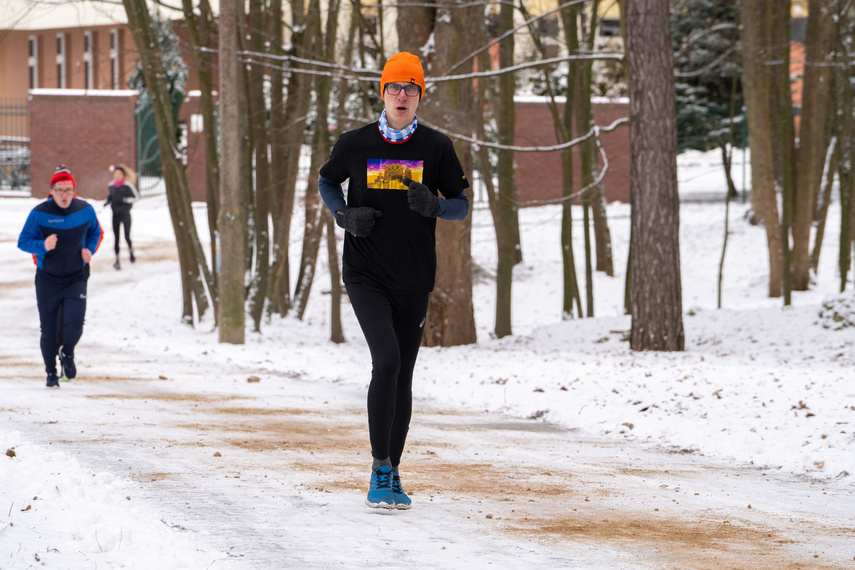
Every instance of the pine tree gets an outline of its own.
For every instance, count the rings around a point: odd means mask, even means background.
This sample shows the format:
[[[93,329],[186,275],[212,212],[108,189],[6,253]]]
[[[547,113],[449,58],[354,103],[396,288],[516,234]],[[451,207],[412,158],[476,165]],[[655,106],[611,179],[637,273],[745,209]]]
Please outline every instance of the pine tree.
[[[731,100],[734,92],[733,84],[742,73],[738,47],[739,36],[738,21],[738,4],[730,0],[671,0],[672,43],[675,55],[675,83],[677,107],[678,146],[680,152],[690,149],[709,150],[717,146],[719,134],[729,131]],[[743,103],[741,83],[737,83],[735,93],[735,109],[742,109]],[[739,143],[742,135],[738,128],[735,134]]]

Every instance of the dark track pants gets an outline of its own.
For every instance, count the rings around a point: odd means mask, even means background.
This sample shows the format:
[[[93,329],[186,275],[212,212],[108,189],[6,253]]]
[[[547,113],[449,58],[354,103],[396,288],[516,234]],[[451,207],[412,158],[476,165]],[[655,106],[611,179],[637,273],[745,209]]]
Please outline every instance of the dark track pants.
[[[129,249],[132,249],[132,243],[130,238],[131,222],[131,216],[130,211],[115,211],[114,209],[112,220],[113,229],[115,241],[114,246],[114,252],[118,257],[120,250],[120,226],[124,225],[124,237]]]
[[[422,337],[429,298],[429,294],[393,295],[372,286],[347,284],[346,287],[350,301],[370,349],[372,361],[372,375],[367,397],[369,430],[372,456],[378,459],[390,458],[392,465],[399,465],[405,444],[412,412],[412,376]]]
[[[47,373],[56,373],[57,356],[60,344],[62,344],[64,353],[73,358],[74,349],[82,334],[86,307],[87,279],[85,278],[71,282],[57,279],[38,271],[35,279],[37,301],[41,328],[40,346]]]

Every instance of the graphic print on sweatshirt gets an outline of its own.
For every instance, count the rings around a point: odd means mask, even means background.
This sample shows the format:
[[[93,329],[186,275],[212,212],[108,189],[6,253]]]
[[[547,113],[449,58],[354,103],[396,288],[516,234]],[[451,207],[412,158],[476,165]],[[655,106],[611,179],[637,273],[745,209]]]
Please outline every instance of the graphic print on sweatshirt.
[[[425,161],[416,160],[367,159],[367,188],[374,189],[408,190],[407,186],[403,184],[402,179],[406,177],[417,182],[422,182]]]

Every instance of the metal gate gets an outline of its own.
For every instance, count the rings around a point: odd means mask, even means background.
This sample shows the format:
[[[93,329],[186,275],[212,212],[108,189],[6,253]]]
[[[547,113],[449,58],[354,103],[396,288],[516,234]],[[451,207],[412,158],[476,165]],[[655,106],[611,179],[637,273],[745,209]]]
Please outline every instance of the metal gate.
[[[30,188],[30,146],[28,112],[28,102],[26,98],[0,98],[0,190],[28,192]]]
[[[136,111],[137,139],[137,187],[141,196],[151,196],[165,193],[160,156],[159,145],[154,114],[150,101],[140,105]]]

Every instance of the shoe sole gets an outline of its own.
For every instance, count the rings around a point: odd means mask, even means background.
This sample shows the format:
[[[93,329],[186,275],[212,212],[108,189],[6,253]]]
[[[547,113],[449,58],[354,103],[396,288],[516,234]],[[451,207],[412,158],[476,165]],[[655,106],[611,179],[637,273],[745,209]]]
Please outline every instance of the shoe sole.
[[[394,504],[389,504],[384,502],[374,503],[370,502],[366,497],[365,504],[372,508],[380,508],[389,510],[393,510],[396,508]]]
[[[410,504],[406,504],[396,503],[395,505],[395,509],[398,510],[407,510],[411,509],[412,505]]]

